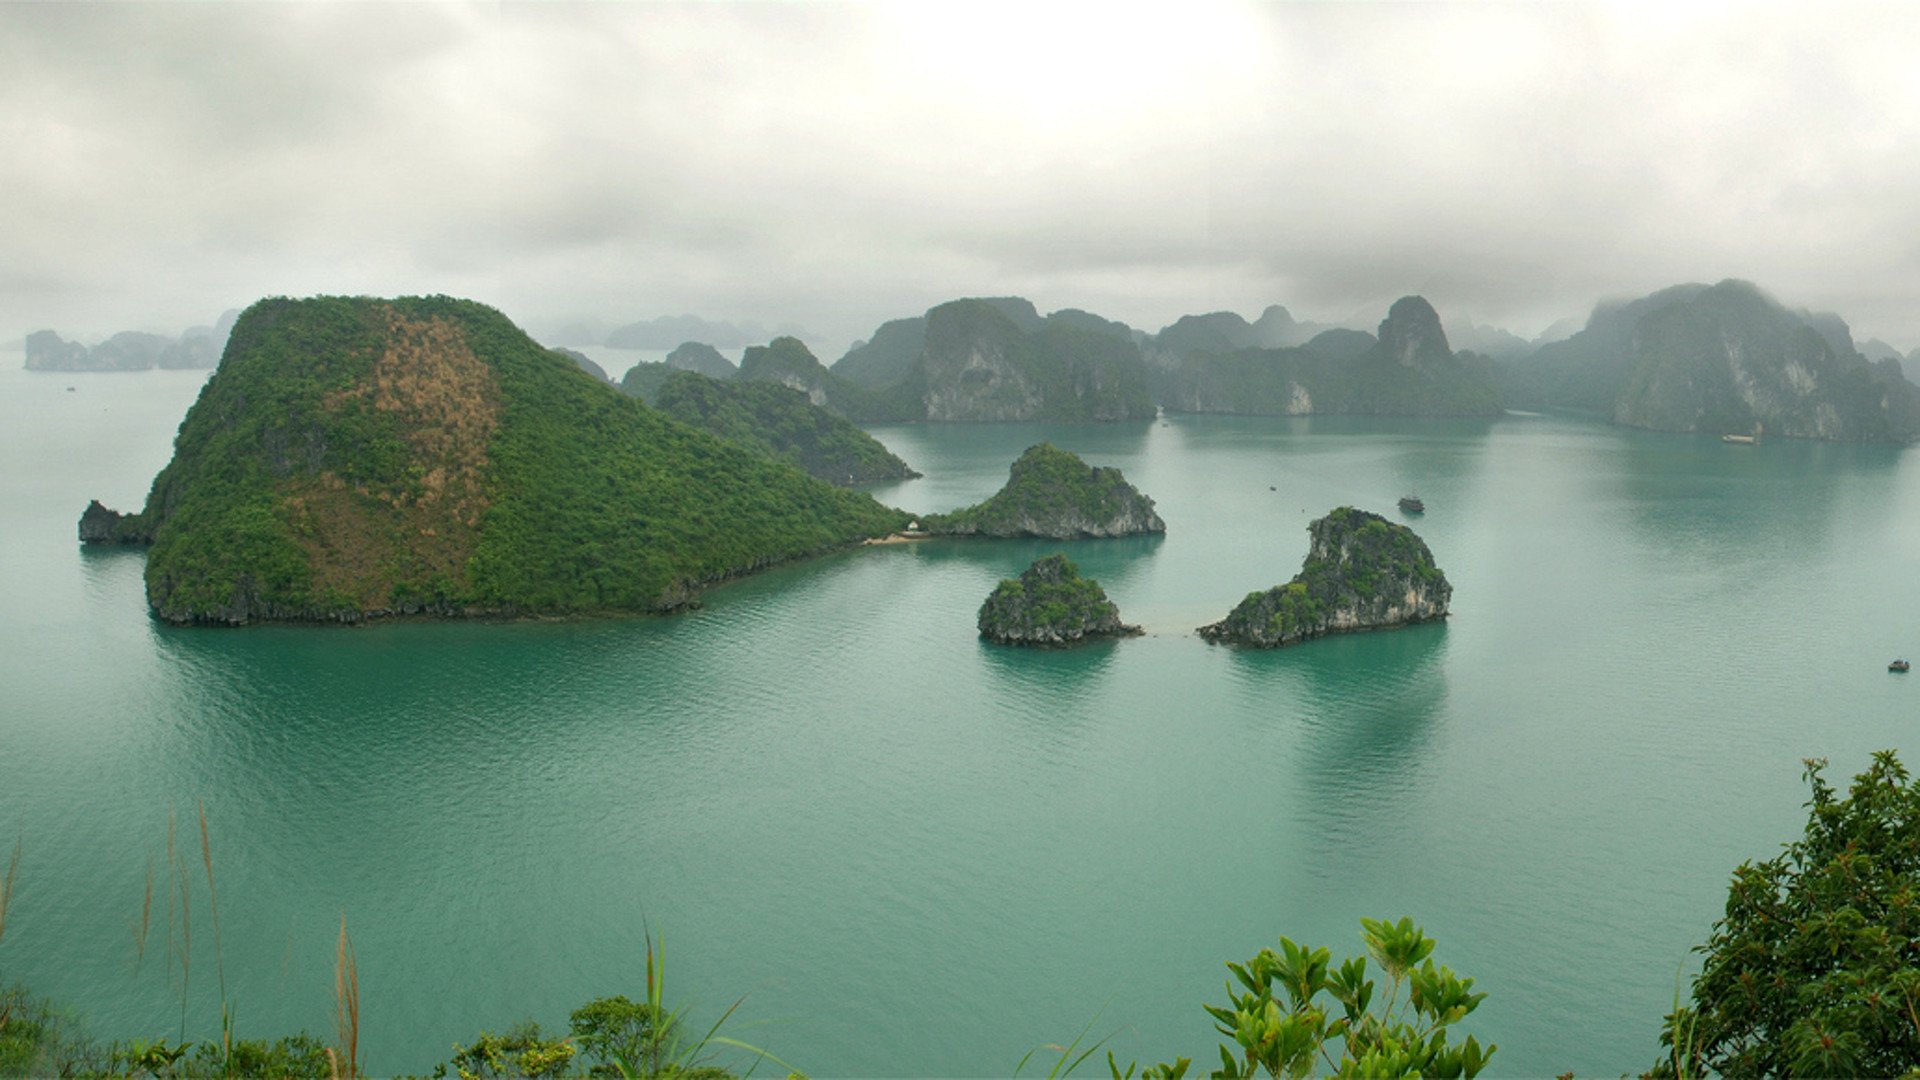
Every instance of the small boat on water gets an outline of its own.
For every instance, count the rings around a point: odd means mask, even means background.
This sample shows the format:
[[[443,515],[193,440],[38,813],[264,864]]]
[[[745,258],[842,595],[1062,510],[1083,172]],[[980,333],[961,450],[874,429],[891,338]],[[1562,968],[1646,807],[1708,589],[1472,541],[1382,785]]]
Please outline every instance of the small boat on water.
[[[1888,665],[1889,671],[1903,673],[1910,671],[1910,662],[1904,659],[1895,659]]]
[[[1402,511],[1412,514],[1424,513],[1424,503],[1418,496],[1412,495],[1402,496],[1398,501],[1398,505]]]

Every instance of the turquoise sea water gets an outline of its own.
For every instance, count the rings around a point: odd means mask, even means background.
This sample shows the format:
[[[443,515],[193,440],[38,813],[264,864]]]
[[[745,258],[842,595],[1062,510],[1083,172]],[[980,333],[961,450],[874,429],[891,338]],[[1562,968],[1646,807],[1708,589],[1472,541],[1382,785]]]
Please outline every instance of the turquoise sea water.
[[[1224,967],[1285,935],[1353,953],[1362,916],[1415,916],[1489,996],[1471,1029],[1501,1045],[1495,1075],[1636,1073],[1654,1061],[1658,1023],[1740,860],[1771,855],[1804,822],[1800,759],[1826,755],[1840,781],[1920,725],[1920,684],[1885,672],[1887,659],[1920,653],[1920,459],[1900,449],[1773,441],[1753,449],[1529,414],[1488,422],[1199,418],[1108,426],[915,426],[875,432],[927,477],[875,492],[911,510],[946,509],[990,494],[1019,450],[1043,437],[1124,472],[1159,502],[1166,538],[1066,544],[943,541],[851,551],[716,589],[701,611],[666,619],[184,631],[145,618],[138,552],[82,552],[73,525],[88,498],[137,507],[202,376],[22,373],[16,352],[0,359],[0,841],[23,849],[0,974],[71,1004],[98,1035],[178,1036],[182,1026],[179,914],[168,967],[166,832],[170,812],[193,880],[186,1035],[218,1033],[219,968],[242,1035],[331,1030],[334,944],[343,914],[359,956],[365,1058],[375,1073],[430,1069],[455,1043],[528,1017],[563,1028],[567,1010],[598,994],[639,994],[645,931],[665,934],[671,995],[708,1020],[745,993],[730,1029],[814,1075],[1006,1075],[1033,1046],[1110,1032],[1121,1060],[1213,1056],[1203,1001],[1220,1002]],[[1388,513],[1411,490],[1430,508],[1415,525],[1456,587],[1448,623],[1253,654],[1204,645],[1191,630],[1298,569],[1309,519],[1344,503]],[[996,581],[1063,547],[1148,636],[1065,653],[1006,651],[977,641],[973,614]],[[219,884],[220,954],[216,961],[194,809],[205,802]],[[135,940],[150,863],[159,886],[144,955]]]

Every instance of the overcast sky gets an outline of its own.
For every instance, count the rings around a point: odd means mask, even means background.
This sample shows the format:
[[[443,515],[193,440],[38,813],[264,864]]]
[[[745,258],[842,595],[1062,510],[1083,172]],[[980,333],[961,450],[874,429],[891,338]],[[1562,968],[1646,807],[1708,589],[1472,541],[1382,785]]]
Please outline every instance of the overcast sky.
[[[547,337],[568,318],[618,323],[679,313],[809,327],[825,360],[881,322],[960,295],[1025,294],[1044,311],[1078,306],[1152,330],[1185,313],[1284,304],[1299,318],[1376,321],[1397,295],[1423,293],[1448,321],[1473,319],[1530,334],[1607,296],[1639,295],[1679,281],[1748,277],[1788,304],[1839,311],[1861,336],[1920,346],[1920,5],[1705,5],[752,3],[643,4],[26,4],[0,0],[0,336],[49,326],[81,338],[133,327],[173,332],[265,295],[450,293],[484,300]]]

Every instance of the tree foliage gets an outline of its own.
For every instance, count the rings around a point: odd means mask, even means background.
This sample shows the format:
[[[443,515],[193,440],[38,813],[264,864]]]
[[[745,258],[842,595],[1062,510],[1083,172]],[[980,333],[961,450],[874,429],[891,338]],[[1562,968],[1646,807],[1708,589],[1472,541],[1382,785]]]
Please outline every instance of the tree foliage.
[[[152,538],[147,570],[149,600],[157,613],[177,621],[246,621],[259,618],[354,619],[381,613],[547,613],[651,610],[683,603],[698,585],[894,530],[907,518],[861,494],[834,489],[786,465],[680,424],[615,391],[533,342],[499,312],[472,302],[445,298],[332,298],[260,301],[237,322],[225,360],[181,426],[173,459],[156,480],[144,511],[126,526]]]
[[[1806,761],[1805,777],[1811,788],[1806,832],[1770,861],[1742,863],[1730,882],[1726,913],[1699,951],[1706,956],[1689,1004],[1668,1017],[1661,1041],[1668,1051],[1655,1072],[1697,1074],[1704,1068],[1731,1077],[1795,1075],[1884,1076],[1905,1073],[1920,1062],[1920,789],[1891,751],[1881,751],[1842,799],[1824,779],[1825,760]]]
[[[668,416],[714,435],[798,467],[817,478],[843,487],[919,476],[875,438],[848,421],[812,403],[804,393],[773,381],[720,381],[690,370],[672,373],[657,391],[653,405]]]

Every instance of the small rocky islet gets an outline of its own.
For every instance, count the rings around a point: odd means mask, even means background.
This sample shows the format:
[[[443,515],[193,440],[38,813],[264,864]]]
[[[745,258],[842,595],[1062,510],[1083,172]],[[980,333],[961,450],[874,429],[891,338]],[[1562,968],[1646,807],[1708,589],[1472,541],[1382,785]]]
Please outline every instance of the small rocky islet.
[[[981,607],[978,618],[979,636],[995,643],[1035,647],[1062,647],[1097,639],[1139,635],[1142,629],[1122,622],[1118,609],[1095,579],[1081,577],[1075,564],[1059,552],[1035,561],[1016,579],[1004,579]]]
[[[945,514],[929,515],[921,519],[924,531],[931,535],[978,536],[1004,538],[1089,539],[1165,533],[1166,525],[1155,511],[1153,501],[1128,482],[1118,468],[1089,466],[1075,454],[1042,442],[1029,448],[1011,465],[1008,484],[985,502]]]
[[[1210,643],[1269,648],[1290,645],[1329,634],[1391,628],[1446,618],[1452,588],[1424,542],[1410,529],[1363,510],[1343,506],[1310,524],[1311,547],[1301,570],[1290,582],[1248,596],[1221,621],[1198,628],[1199,635]]]

